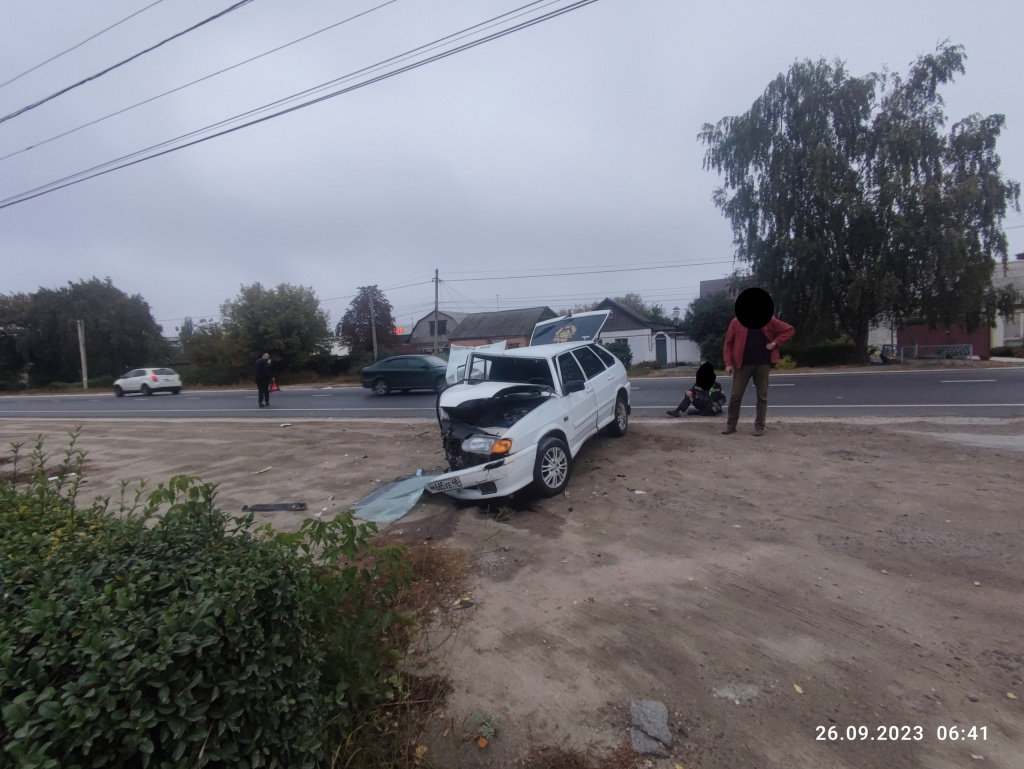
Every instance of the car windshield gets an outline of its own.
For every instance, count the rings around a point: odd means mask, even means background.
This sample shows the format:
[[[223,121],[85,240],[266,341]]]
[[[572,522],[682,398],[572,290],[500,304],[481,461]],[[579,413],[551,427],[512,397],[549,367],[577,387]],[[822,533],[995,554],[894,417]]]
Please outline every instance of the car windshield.
[[[533,358],[472,354],[468,362],[466,381],[472,384],[487,381],[495,382],[526,383],[553,385],[548,361],[544,358]]]

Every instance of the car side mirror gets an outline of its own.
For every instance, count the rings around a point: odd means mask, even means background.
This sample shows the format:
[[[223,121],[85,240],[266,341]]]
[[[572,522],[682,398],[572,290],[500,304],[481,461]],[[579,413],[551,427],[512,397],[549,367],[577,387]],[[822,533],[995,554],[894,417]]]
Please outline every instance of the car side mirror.
[[[585,389],[585,382],[581,380],[569,380],[564,383],[565,394],[569,394],[584,391]]]

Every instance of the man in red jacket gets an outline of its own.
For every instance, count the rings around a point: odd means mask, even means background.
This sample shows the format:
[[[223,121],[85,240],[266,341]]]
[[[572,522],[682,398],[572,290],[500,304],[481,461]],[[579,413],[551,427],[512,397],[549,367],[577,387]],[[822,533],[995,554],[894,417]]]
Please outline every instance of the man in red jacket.
[[[780,361],[779,346],[790,339],[795,331],[792,326],[774,317],[774,304],[769,294],[760,288],[748,288],[738,296],[735,306],[736,316],[729,325],[723,351],[727,374],[731,374],[733,378],[726,426],[722,432],[727,435],[736,432],[743,396],[750,379],[754,380],[757,396],[753,436],[762,436],[765,431],[770,366]]]

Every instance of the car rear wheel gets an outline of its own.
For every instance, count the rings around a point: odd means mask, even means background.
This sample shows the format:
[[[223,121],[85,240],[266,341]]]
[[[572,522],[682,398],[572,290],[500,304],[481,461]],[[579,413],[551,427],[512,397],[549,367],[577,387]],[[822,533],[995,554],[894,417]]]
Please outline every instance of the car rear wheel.
[[[119,386],[115,385],[114,388],[114,393],[116,397],[123,397],[124,393],[123,389]]]
[[[179,394],[181,392],[181,388],[172,388],[171,391],[172,394],[175,395]]]
[[[607,434],[614,437],[621,437],[625,435],[628,427],[629,417],[629,409],[624,395],[619,395],[616,402],[613,421],[607,426]]]
[[[152,395],[152,391],[147,384],[141,384],[141,392],[144,396],[148,396]]]
[[[561,493],[567,486],[571,476],[572,466],[572,458],[567,445],[563,440],[554,436],[548,436],[540,442],[535,463],[534,476],[534,486],[542,496],[551,497]]]
[[[386,396],[390,390],[388,383],[383,379],[378,379],[374,382],[373,389],[374,394],[378,396]]]

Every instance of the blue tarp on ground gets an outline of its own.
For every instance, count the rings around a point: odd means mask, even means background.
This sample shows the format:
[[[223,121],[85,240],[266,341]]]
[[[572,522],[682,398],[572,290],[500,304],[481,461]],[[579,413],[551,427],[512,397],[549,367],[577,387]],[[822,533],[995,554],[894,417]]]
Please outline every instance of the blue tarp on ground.
[[[353,509],[355,517],[380,524],[389,524],[405,516],[418,501],[424,490],[426,484],[438,474],[424,474],[399,478],[386,484],[355,504]]]

